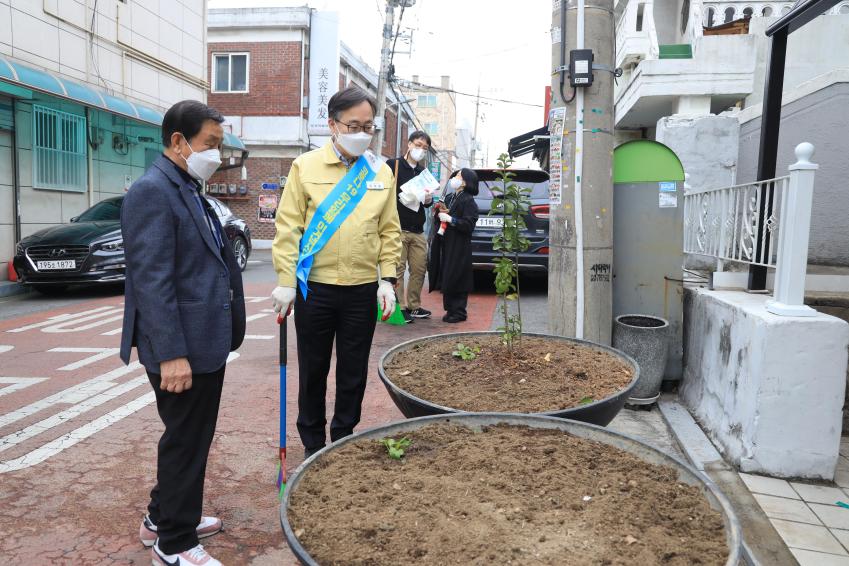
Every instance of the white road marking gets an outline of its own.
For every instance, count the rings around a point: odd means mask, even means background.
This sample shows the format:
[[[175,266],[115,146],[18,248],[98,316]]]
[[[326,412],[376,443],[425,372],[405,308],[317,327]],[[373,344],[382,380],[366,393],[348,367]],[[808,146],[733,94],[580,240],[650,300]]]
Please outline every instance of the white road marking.
[[[0,387],[0,397],[39,383],[48,379],[49,378],[33,378],[11,377],[0,377],[0,384],[9,384],[4,387]]]
[[[259,303],[272,300],[271,299],[270,295],[265,297],[245,297],[245,301],[248,303]]]
[[[132,414],[155,401],[155,393],[151,391],[120,407],[18,458],[12,460],[0,462],[0,473],[12,472],[30,467],[40,463]]]
[[[270,315],[266,313],[258,313],[260,314],[256,314],[246,317],[246,323],[249,322],[267,317]]]
[[[105,306],[77,313],[64,314],[51,317],[45,321],[9,330],[5,332],[12,333],[18,333],[55,324],[61,321],[66,321],[83,317],[95,313],[101,313],[106,310],[111,310],[114,308],[109,306]]]
[[[49,333],[62,333],[79,332],[114,322],[124,319],[123,314],[119,314],[104,319],[79,326],[75,326],[68,328],[69,325],[75,325],[89,320],[116,313],[122,311],[118,310],[116,311],[106,312],[81,319],[72,321],[65,321],[58,324],[52,325],[41,329],[42,332]]]
[[[274,338],[276,336],[270,335],[247,335],[243,338],[246,340],[270,340]]]
[[[141,365],[136,361],[127,366],[121,367],[84,382],[65,389],[47,397],[8,413],[0,415],[0,428],[8,425],[57,404],[72,404],[77,403],[93,395],[117,385],[113,380],[141,369]]]
[[[138,376],[116,387],[110,380],[137,371],[141,366],[137,361],[126,367],[122,367],[70,388],[9,414],[0,416],[0,427],[20,419],[55,404],[81,398],[83,402],[41,422],[9,435],[0,441],[0,451],[17,444],[25,439],[36,435],[55,426],[54,422],[62,423],[135,388],[148,381],[145,376]],[[151,391],[104,415],[15,459],[0,462],[0,473],[6,473],[31,467],[44,461],[149,405],[155,401],[155,393]],[[240,354],[231,351],[227,359],[228,363],[240,358]],[[104,386],[113,389],[97,395],[89,395],[95,390],[103,390]]]
[[[14,346],[10,345],[0,345],[0,354],[8,352],[14,349]]]
[[[58,347],[47,351],[52,352],[79,353],[91,353],[96,354],[60,368],[59,371],[73,371],[96,362],[112,356],[120,352],[120,348],[88,348],[66,347]]]
[[[111,336],[121,334],[122,330],[123,332],[123,327],[121,327],[114,329],[100,334],[103,336]]]
[[[89,398],[61,412],[51,416],[25,428],[10,434],[0,439],[0,453],[28,439],[43,433],[99,406],[113,399],[149,382],[146,376],[142,375],[134,378],[109,390]]]
[[[260,312],[267,313],[276,314],[277,310],[276,312],[274,309],[264,309]]]

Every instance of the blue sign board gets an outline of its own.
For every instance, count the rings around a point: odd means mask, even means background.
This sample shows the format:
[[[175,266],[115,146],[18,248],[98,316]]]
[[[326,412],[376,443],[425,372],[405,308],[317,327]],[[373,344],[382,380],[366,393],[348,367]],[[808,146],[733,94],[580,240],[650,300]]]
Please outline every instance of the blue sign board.
[[[261,188],[263,190],[279,190],[280,186],[278,183],[262,183]]]
[[[659,182],[659,188],[660,192],[676,192],[676,182]]]

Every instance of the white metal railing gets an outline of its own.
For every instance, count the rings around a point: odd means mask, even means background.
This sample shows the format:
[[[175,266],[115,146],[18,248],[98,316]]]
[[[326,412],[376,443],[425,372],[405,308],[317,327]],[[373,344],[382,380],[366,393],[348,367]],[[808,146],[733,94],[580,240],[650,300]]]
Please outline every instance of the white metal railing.
[[[784,202],[790,176],[761,182],[751,183],[716,189],[693,191],[684,196],[684,207],[685,253],[709,256],[721,261],[730,261],[775,268],[777,260],[779,220],[782,216],[780,203]],[[762,199],[766,209],[773,213],[764,219],[765,230],[760,230],[760,212]]]
[[[819,167],[810,161],[815,147],[809,143],[801,143],[795,149],[797,161],[789,167],[790,175],[770,180],[716,189],[689,191],[684,196],[684,253],[716,257],[720,271],[725,260],[776,269],[774,300],[766,308],[775,314],[791,316],[811,316],[816,312],[804,305],[804,294],[815,170]]]

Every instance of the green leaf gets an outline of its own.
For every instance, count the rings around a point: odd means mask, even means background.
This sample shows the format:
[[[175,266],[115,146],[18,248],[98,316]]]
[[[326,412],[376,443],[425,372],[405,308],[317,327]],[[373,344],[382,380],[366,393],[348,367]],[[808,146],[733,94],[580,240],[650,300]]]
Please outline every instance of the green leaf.
[[[581,399],[579,402],[580,405],[585,405],[594,402],[594,398],[589,396]]]

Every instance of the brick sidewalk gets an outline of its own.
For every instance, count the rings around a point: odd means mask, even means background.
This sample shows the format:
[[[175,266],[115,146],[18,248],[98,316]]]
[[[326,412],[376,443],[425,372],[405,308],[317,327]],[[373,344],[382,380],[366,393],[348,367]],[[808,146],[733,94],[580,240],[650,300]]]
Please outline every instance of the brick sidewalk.
[[[40,564],[150,564],[149,554],[135,536],[155,471],[155,446],[162,429],[142,369],[124,370],[117,356],[122,296],[0,322],[0,511],[0,553],[6,560]],[[223,517],[226,532],[205,541],[207,549],[226,564],[295,564],[282,536],[275,493],[278,397],[277,327],[267,297],[273,285],[249,285],[246,293],[257,298],[248,304],[250,337],[228,367],[220,417],[208,468],[205,512]],[[457,326],[441,323],[441,294],[424,295],[424,307],[434,311],[434,319],[402,327],[379,325],[372,351],[372,361],[360,429],[403,418],[390,400],[376,374],[376,361],[389,346],[415,337],[453,331],[489,329],[497,299],[491,295],[472,295],[469,322]],[[304,456],[295,429],[297,380],[288,380],[288,442],[292,470]],[[293,331],[289,345],[289,375],[298,373]],[[333,386],[331,378],[328,395],[328,415],[332,414]]]

